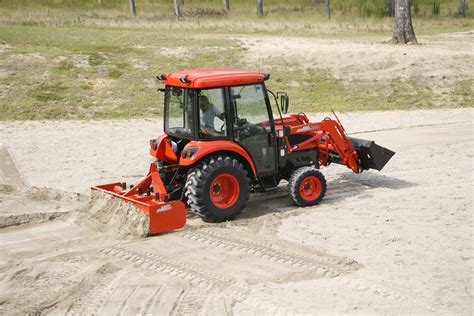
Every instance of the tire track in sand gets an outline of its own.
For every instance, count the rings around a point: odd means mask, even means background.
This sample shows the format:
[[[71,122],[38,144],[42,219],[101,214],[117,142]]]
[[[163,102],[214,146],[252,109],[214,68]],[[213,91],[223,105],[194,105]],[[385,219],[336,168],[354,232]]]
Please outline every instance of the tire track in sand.
[[[215,274],[201,269],[188,264],[167,259],[157,254],[136,249],[126,246],[116,246],[107,248],[101,250],[102,253],[120,258],[129,262],[143,269],[146,269],[176,277],[186,281],[196,286],[206,289],[215,286],[222,288],[228,287],[230,285],[236,285],[236,282],[231,278]]]
[[[93,286],[85,289],[69,306],[65,314],[69,316],[80,315],[97,315],[103,307],[104,303],[117,286],[126,273],[127,272],[121,269],[118,273],[112,274],[105,274],[98,276],[96,275],[92,277],[94,281]]]
[[[318,275],[326,277],[335,277],[339,275],[349,273],[354,271],[360,266],[352,259],[333,257],[322,253],[318,256],[311,257],[287,251],[268,244],[264,244],[258,243],[223,235],[207,229],[201,230],[191,230],[180,233],[180,235],[189,239],[225,249],[226,250],[237,250],[251,256],[275,262],[286,266],[290,266],[300,270],[311,271],[315,271]]]
[[[119,245],[102,249],[101,253],[127,261],[138,271],[151,271],[155,273],[164,274],[185,281],[184,284],[174,283],[175,288],[181,288],[180,294],[173,298],[173,305],[167,314],[194,314],[198,311],[209,314],[224,313],[230,309],[232,302],[242,300],[249,295],[248,282],[236,278],[231,272],[220,274],[214,271],[212,265],[208,270],[205,265],[200,266],[164,257],[171,254],[161,254],[139,248],[133,245]],[[274,245],[264,240],[256,242],[223,235],[210,229],[189,229],[189,230],[162,237],[159,242],[171,242],[175,245],[173,251],[187,251],[191,241],[198,244],[203,244],[220,253],[213,255],[213,261],[222,262],[229,253],[242,253],[237,257],[241,260],[247,259],[247,268],[251,268],[253,259],[257,258],[256,267],[267,266],[280,267],[276,275],[272,275],[268,281],[276,281],[281,277],[292,278],[293,273],[305,279],[325,277],[331,278],[352,272],[361,266],[353,260],[332,256],[312,250],[306,250],[298,245],[298,250],[290,251],[283,249],[289,246],[285,243]],[[162,295],[158,288],[148,299],[144,300],[139,310],[146,314],[153,310]],[[124,294],[115,305],[123,305],[128,296]]]
[[[178,278],[189,284],[189,286],[184,286],[177,297],[174,298],[173,304],[167,314],[174,315],[191,315],[204,309],[213,308],[207,303],[224,291],[229,294],[235,299],[242,299],[249,293],[244,284],[240,284],[231,278],[215,274],[201,269],[188,264],[167,259],[157,254],[145,251],[135,249],[125,246],[117,246],[103,249],[101,252],[127,261],[134,265],[136,269],[149,270]],[[150,314],[162,294],[157,290],[150,299],[144,301],[144,305],[140,314]],[[122,302],[117,304],[124,304],[123,300]]]

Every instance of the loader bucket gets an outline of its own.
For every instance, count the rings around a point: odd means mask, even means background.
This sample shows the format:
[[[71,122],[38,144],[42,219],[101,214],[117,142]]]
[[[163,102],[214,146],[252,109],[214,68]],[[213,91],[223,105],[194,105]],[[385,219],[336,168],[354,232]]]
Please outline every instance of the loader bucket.
[[[348,138],[354,147],[358,155],[360,162],[362,170],[375,169],[379,171],[383,169],[383,168],[395,153],[388,149],[378,145],[373,141],[349,137]]]
[[[131,203],[140,211],[144,213],[148,217],[149,227],[149,235],[152,235],[170,231],[184,227],[186,220],[186,208],[184,203],[180,200],[169,201],[169,197],[158,173],[156,165],[153,163],[147,176],[142,179],[139,183],[127,190],[126,184],[117,182],[108,184],[100,185],[92,187],[92,190],[98,190],[107,193],[120,199],[127,203]]]

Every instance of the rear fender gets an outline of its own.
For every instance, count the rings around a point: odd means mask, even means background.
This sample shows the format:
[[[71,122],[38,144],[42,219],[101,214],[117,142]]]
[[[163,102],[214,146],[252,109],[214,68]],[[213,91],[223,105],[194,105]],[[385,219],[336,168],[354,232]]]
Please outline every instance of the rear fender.
[[[227,153],[232,155],[236,155],[241,158],[243,163],[248,167],[249,171],[251,171],[253,176],[257,174],[254,162],[248,152],[239,145],[234,142],[227,140],[216,140],[214,141],[192,141],[187,144],[184,148],[181,155],[179,162],[179,166],[191,166],[193,165],[202,159],[211,155],[218,154],[222,153],[223,154]],[[186,155],[188,151],[194,152],[191,157]]]

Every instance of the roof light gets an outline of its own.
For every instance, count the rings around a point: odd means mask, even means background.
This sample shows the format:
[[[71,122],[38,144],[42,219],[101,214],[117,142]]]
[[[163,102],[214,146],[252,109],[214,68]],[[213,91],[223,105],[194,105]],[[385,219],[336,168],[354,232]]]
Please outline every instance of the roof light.
[[[166,74],[162,74],[156,77],[156,78],[161,81],[166,80],[167,75]]]
[[[185,84],[189,84],[190,82],[187,75],[180,77],[180,81]]]
[[[268,80],[270,78],[270,74],[269,73],[265,73],[264,76],[264,81]]]

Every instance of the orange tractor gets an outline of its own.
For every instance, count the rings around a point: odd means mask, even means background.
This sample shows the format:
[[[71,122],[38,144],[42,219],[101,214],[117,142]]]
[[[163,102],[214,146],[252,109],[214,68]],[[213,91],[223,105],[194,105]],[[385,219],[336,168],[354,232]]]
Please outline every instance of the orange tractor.
[[[325,195],[327,183],[319,168],[334,163],[345,165],[355,173],[370,169],[381,170],[395,153],[370,141],[347,137],[346,133],[339,120],[327,119],[312,123],[304,113],[286,115],[289,102],[287,93],[274,93],[266,88],[265,82],[270,76],[260,72],[223,69],[206,69],[171,72],[157,77],[165,86],[160,91],[164,93],[164,134],[150,142],[150,154],[157,159],[150,166],[148,174],[137,184],[129,187],[124,183],[114,183],[96,186],[92,188],[106,192],[133,204],[149,217],[150,235],[181,228],[185,225],[187,205],[207,222],[221,222],[233,219],[241,213],[251,192],[264,192],[276,189],[282,179],[287,180],[289,196],[297,206],[309,206],[318,204]]]

